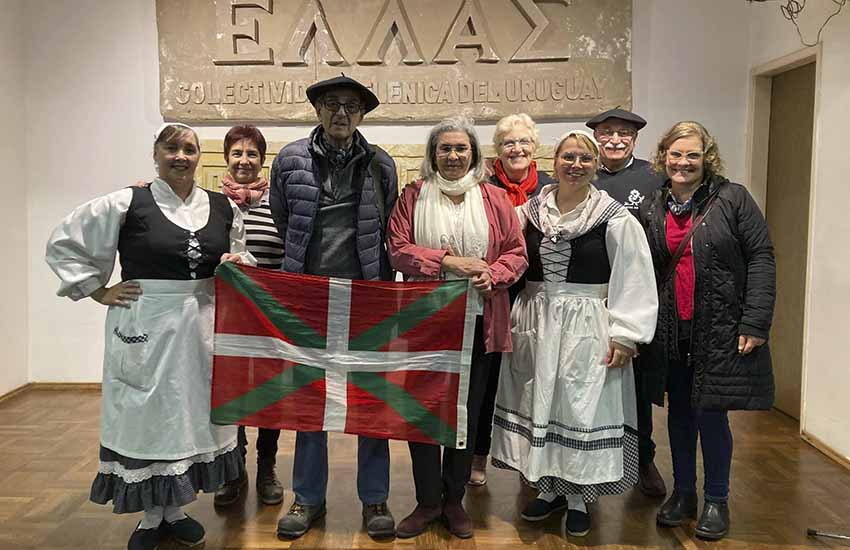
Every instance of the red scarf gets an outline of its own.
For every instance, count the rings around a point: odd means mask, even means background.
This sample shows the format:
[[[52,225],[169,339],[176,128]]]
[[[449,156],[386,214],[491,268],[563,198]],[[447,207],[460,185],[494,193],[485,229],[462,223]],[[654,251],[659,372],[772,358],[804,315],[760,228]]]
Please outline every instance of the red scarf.
[[[238,206],[242,209],[246,209],[258,203],[269,186],[269,182],[261,174],[255,182],[248,184],[242,184],[235,182],[229,172],[223,175],[221,182],[222,192]]]
[[[518,184],[510,181],[501,163],[501,159],[497,159],[494,165],[495,174],[506,190],[509,199],[514,206],[520,206],[528,201],[528,194],[532,192],[537,188],[538,182],[538,175],[536,167],[536,162],[532,160],[529,166],[526,178]]]

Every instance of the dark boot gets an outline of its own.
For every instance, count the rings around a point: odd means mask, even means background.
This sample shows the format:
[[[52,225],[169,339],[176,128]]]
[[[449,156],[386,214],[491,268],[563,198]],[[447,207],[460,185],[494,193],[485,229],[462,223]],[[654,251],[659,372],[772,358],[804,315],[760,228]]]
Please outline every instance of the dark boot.
[[[472,537],[473,533],[472,523],[471,519],[465,510],[461,502],[456,502],[452,503],[446,502],[443,507],[443,516],[448,524],[448,528],[451,534],[464,539]]]
[[[695,532],[698,537],[710,540],[718,540],[723,538],[728,534],[730,521],[728,503],[724,502],[717,502],[705,501],[703,510],[696,527]]]
[[[690,519],[696,519],[697,511],[697,497],[695,493],[681,494],[674,491],[668,499],[662,506],[657,513],[656,518],[658,524],[667,527],[675,527],[681,525]]]
[[[239,497],[243,488],[247,485],[248,480],[247,475],[243,475],[243,477],[238,478],[227,483],[214,493],[214,506],[226,506],[235,502]]]
[[[426,530],[429,525],[440,518],[442,510],[440,506],[429,507],[427,506],[417,505],[413,512],[402,520],[398,525],[396,529],[396,536],[399,538],[411,538],[420,534]]]
[[[276,476],[274,459],[266,459],[260,458],[258,461],[256,485],[258,495],[263,503],[267,505],[276,505],[282,502],[284,494],[284,489]]]

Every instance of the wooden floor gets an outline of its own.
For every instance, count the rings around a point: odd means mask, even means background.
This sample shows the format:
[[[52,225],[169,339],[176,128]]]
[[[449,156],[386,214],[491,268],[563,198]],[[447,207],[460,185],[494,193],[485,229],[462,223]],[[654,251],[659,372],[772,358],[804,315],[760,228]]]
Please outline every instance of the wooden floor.
[[[731,500],[733,522],[730,536],[722,542],[709,543],[693,538],[693,525],[674,529],[657,528],[653,519],[660,501],[649,499],[635,491],[619,497],[603,497],[593,509],[593,532],[583,539],[563,538],[559,517],[535,525],[519,519],[519,511],[532,494],[521,486],[515,474],[490,469],[490,482],[484,487],[468,491],[465,503],[475,522],[475,537],[465,541],[451,537],[439,526],[416,539],[373,542],[361,528],[360,506],[355,489],[354,436],[333,434],[330,439],[331,469],[327,516],[300,540],[282,541],[275,537],[276,521],[292,502],[291,477],[293,434],[283,432],[277,469],[287,491],[283,505],[268,507],[259,504],[252,486],[247,497],[225,511],[214,509],[211,495],[203,495],[186,510],[207,527],[206,549],[475,548],[554,548],[655,549],[687,548],[739,549],[848,548],[850,543],[805,537],[806,527],[847,533],[850,529],[850,473],[799,439],[797,423],[777,412],[732,414],[735,442]],[[98,392],[30,390],[0,403],[0,549],[79,550],[125,549],[127,539],[140,514],[118,516],[88,501],[89,487],[97,468],[99,396]],[[392,463],[390,508],[398,521],[412,510],[415,504],[407,445],[391,441]],[[669,484],[670,463],[663,409],[656,409],[658,465]],[[248,464],[253,481],[255,465]],[[248,431],[252,447],[255,434]]]

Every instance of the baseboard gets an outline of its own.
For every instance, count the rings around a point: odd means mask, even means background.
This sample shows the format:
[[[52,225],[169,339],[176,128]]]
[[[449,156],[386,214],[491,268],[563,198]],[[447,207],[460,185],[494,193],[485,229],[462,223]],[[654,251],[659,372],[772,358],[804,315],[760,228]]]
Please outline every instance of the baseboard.
[[[4,394],[0,396],[0,402],[5,401],[22,393],[28,390],[31,384],[27,383]]]
[[[850,470],[850,458],[843,456],[819,439],[805,431],[801,431],[801,438],[822,453],[848,470]]]
[[[101,392],[101,383],[84,383],[62,382],[30,382],[12,390],[0,396],[0,402],[2,402],[29,391],[86,391]]]
[[[51,391],[56,390],[96,391],[100,392],[102,387],[101,383],[86,383],[64,382],[33,382],[27,385],[30,390],[47,390]]]

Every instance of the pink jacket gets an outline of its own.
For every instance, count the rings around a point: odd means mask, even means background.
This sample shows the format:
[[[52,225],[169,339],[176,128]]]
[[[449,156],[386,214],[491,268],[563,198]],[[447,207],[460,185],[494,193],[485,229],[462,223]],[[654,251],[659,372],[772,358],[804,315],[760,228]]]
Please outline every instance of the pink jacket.
[[[517,216],[504,190],[485,182],[480,182],[484,205],[489,224],[489,245],[485,259],[490,266],[494,285],[494,294],[484,302],[483,331],[486,352],[512,352],[510,332],[510,308],[507,288],[519,279],[528,266],[527,252]],[[441,272],[441,262],[447,251],[417,246],[414,240],[414,209],[423,183],[420,179],[404,188],[389,219],[387,234],[388,251],[392,267],[407,276],[421,276],[438,279]]]

